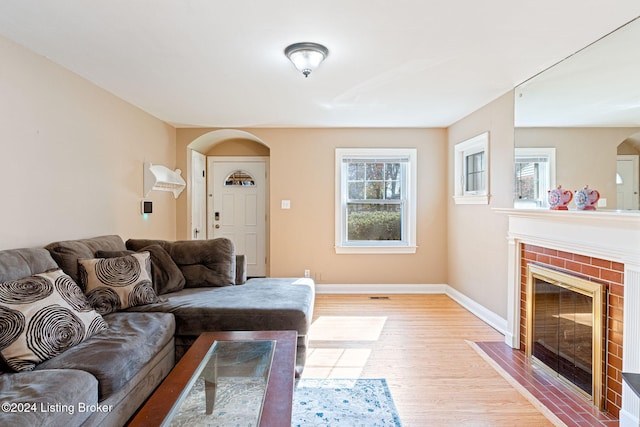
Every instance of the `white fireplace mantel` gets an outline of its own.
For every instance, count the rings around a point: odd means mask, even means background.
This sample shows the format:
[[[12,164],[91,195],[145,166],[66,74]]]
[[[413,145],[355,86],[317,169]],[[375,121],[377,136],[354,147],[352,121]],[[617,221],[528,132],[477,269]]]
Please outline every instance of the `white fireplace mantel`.
[[[554,211],[546,209],[495,209],[496,212],[508,215],[509,219],[508,300],[506,343],[515,348],[519,348],[520,326],[520,252],[521,244],[529,244],[612,261],[624,264],[624,316],[623,347],[623,372],[640,373],[640,211]],[[640,398],[624,383],[620,419],[620,426],[640,426]]]
[[[509,237],[533,244],[544,243],[544,246],[575,253],[602,258],[618,262],[640,265],[640,211],[555,211],[544,209],[495,209],[509,215]]]

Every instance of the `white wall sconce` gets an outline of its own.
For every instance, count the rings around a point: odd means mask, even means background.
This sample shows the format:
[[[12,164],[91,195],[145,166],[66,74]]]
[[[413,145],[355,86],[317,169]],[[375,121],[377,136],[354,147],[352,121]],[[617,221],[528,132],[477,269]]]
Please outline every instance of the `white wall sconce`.
[[[311,72],[320,65],[321,62],[327,57],[329,52],[327,48],[320,44],[309,42],[302,42],[289,45],[284,52],[298,70],[307,78]]]

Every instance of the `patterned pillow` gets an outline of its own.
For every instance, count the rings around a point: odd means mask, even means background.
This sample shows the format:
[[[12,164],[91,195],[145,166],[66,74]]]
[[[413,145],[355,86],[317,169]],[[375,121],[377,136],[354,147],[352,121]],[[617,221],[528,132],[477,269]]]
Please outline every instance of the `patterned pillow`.
[[[141,252],[125,256],[110,258],[82,259],[78,260],[80,279],[88,299],[93,308],[100,314],[107,314],[130,307],[158,302],[159,300],[153,288],[150,271],[151,265],[149,252]]]
[[[86,297],[74,281],[60,270],[55,270],[0,284],[0,353],[9,367],[16,371],[32,370],[37,364],[53,357],[80,343],[94,334],[108,328],[107,323],[90,305]]]

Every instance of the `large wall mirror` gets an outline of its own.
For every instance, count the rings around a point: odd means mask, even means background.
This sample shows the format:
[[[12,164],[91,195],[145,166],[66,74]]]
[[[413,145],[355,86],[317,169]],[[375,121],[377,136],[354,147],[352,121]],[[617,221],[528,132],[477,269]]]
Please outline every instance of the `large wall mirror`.
[[[622,27],[520,85],[515,90],[515,208],[546,207],[548,190],[558,185],[567,190],[576,191],[586,186],[599,191],[601,199],[598,209],[640,210],[640,174],[638,166],[640,155],[640,16]]]

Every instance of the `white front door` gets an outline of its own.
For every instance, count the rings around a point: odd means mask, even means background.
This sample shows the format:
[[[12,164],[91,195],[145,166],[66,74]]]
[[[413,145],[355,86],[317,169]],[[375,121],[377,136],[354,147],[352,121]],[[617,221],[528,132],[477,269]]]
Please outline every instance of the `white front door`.
[[[640,179],[639,166],[639,156],[635,155],[617,155],[617,175],[616,179],[617,187],[617,209],[630,209],[635,210],[640,209],[639,196]]]
[[[202,240],[206,239],[207,216],[206,213],[206,155],[191,149],[191,199],[192,205],[190,238],[193,240]]]
[[[245,255],[247,262],[247,276],[252,277],[266,276],[266,195],[267,191],[266,159],[262,157],[208,157],[209,173],[209,203],[208,216],[209,238],[226,237],[234,242],[236,253]]]

